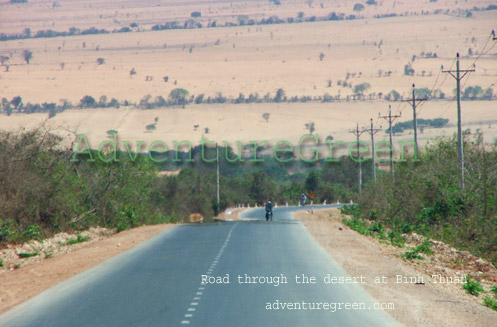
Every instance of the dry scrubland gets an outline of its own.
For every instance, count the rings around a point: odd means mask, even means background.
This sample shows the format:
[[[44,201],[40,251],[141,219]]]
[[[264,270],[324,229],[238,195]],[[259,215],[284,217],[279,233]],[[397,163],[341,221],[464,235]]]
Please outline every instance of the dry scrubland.
[[[321,96],[326,93],[343,98],[353,93],[353,88],[338,86],[338,81],[346,81],[353,86],[362,83],[371,84],[368,94],[389,93],[393,88],[406,98],[410,95],[410,86],[414,81],[418,88],[440,89],[451,97],[456,81],[440,72],[440,66],[452,67],[456,51],[462,52],[462,68],[467,68],[478,58],[477,71],[464,81],[464,86],[479,85],[484,89],[495,86],[497,79],[496,49],[487,50],[496,42],[489,40],[489,33],[495,26],[497,11],[474,11],[472,17],[467,18],[459,12],[451,15],[421,15],[421,11],[432,12],[437,9],[463,10],[488,6],[493,1],[378,1],[378,6],[368,6],[359,13],[353,11],[354,1],[284,1],[279,7],[268,1],[249,1],[245,2],[213,1],[184,2],[180,1],[59,1],[56,7],[50,2],[30,0],[28,4],[10,4],[6,1],[0,2],[0,30],[5,34],[20,33],[28,26],[33,33],[44,28],[66,32],[70,27],[118,29],[133,23],[138,25],[134,32],[17,40],[0,42],[0,55],[9,56],[9,71],[0,68],[0,96],[10,99],[20,94],[24,102],[58,102],[63,98],[75,104],[86,94],[98,99],[102,95],[136,103],[146,95],[167,97],[173,88],[185,88],[193,95],[214,96],[219,93],[231,97],[258,92],[261,97],[269,92],[273,96],[278,88],[284,89],[287,96]],[[188,139],[196,143],[208,127],[211,139],[221,140],[286,139],[295,142],[305,131],[304,123],[316,122],[316,132],[323,137],[333,135],[335,139],[353,140],[347,132],[357,122],[366,123],[388,109],[388,102],[375,102],[229,105],[188,105],[186,109],[168,109],[139,111],[128,108],[63,112],[53,119],[53,124],[86,133],[93,143],[106,139],[106,130],[117,129],[122,139],[151,141],[155,139],[172,140]],[[283,19],[299,15],[323,17],[332,12],[361,15],[364,19],[352,20],[178,30],[150,31],[152,25],[173,21],[185,22],[193,11],[201,11],[202,17],[196,19],[205,25],[212,21],[235,22],[240,14],[257,20],[275,15]],[[465,128],[484,130],[487,141],[493,141],[496,135],[491,124],[497,121],[494,101],[463,103]],[[454,101],[433,101],[420,108],[420,118],[449,118],[452,125],[456,122]],[[15,115],[1,119],[1,129],[35,125],[47,115]],[[441,134],[453,135],[454,127],[442,130],[426,130],[419,136],[422,141]],[[394,113],[403,112],[403,120],[411,120],[412,114],[406,103],[392,103]],[[155,133],[146,133],[145,125],[153,123],[155,117],[160,117]],[[33,57],[29,65],[24,62],[21,52],[26,49],[33,51]],[[404,66],[411,62],[416,76],[404,76]],[[393,13],[407,16],[375,19],[375,15]],[[421,58],[422,53],[437,52],[437,58]],[[260,115],[265,112],[272,114],[269,123],[265,123]],[[96,58],[103,58],[105,62],[99,66]],[[197,132],[192,131],[195,124],[201,125]],[[137,75],[129,76],[133,67]],[[489,52],[480,57],[482,51]]]

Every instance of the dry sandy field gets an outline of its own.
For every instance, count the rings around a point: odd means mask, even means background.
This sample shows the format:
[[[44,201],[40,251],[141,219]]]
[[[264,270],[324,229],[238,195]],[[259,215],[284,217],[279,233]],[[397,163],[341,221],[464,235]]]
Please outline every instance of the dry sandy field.
[[[217,142],[230,141],[268,140],[272,142],[287,140],[295,144],[306,131],[305,124],[313,122],[322,141],[330,134],[337,140],[352,141],[354,136],[348,132],[358,123],[363,127],[373,118],[376,127],[386,128],[387,122],[378,118],[379,113],[386,114],[391,104],[393,114],[403,114],[396,122],[412,120],[412,110],[407,102],[390,102],[378,99],[380,93],[385,95],[394,89],[407,100],[414,82],[418,88],[439,89],[449,97],[454,96],[455,80],[439,68],[455,69],[455,53],[461,52],[461,69],[476,66],[476,71],[463,78],[462,87],[479,85],[483,89],[494,88],[497,81],[497,46],[490,33],[496,26],[497,10],[472,12],[467,18],[464,10],[487,7],[493,1],[378,1],[378,5],[366,5],[362,12],[353,12],[355,1],[282,1],[281,6],[269,1],[94,1],[46,1],[30,0],[25,4],[14,4],[1,0],[0,5],[0,34],[22,34],[28,27],[33,35],[40,30],[66,31],[71,27],[82,29],[93,27],[114,30],[135,24],[131,32],[0,41],[0,56],[8,57],[0,74],[0,97],[8,99],[21,95],[24,104],[68,101],[77,106],[82,96],[89,95],[98,100],[101,96],[138,103],[146,96],[168,98],[171,89],[184,88],[192,95],[236,97],[253,93],[274,95],[282,87],[287,97],[330,95],[344,100],[353,94],[353,87],[362,83],[370,83],[367,94],[376,97],[373,101],[346,101],[330,103],[288,103],[189,105],[184,108],[140,110],[130,106],[117,109],[71,110],[60,113],[47,124],[68,132],[67,145],[74,139],[70,132],[84,133],[93,148],[107,138],[107,130],[117,130],[121,140],[143,141],[164,140],[170,146],[173,140],[189,140],[196,145],[208,127],[208,138]],[[486,142],[493,143],[497,134],[493,125],[497,120],[496,101],[463,101],[463,123],[465,129],[483,131]],[[425,101],[418,109],[419,119],[449,118],[449,125],[443,129],[426,129],[419,135],[420,143],[439,135],[453,136],[457,120],[455,100]],[[292,17],[325,17],[332,12],[358,15],[361,19],[227,27],[206,28],[211,22],[236,22],[241,15],[258,20],[276,15],[281,19]],[[15,114],[0,121],[0,129],[16,129],[37,126],[48,118],[46,114]],[[204,28],[152,31],[151,26],[173,21],[185,22],[195,10],[202,15],[196,19]],[[144,127],[154,122],[155,117],[159,118],[156,132],[149,133]],[[29,64],[24,61],[22,52],[27,49],[34,54]],[[415,72],[413,76],[404,76],[404,66],[410,63]],[[394,141],[413,139],[409,131]],[[377,19],[374,15],[396,14],[400,16]],[[268,123],[261,116],[266,112],[271,115]],[[437,58],[422,56],[429,52],[437,54]],[[380,132],[377,140],[385,139],[387,134]],[[439,9],[448,13],[432,14]]]

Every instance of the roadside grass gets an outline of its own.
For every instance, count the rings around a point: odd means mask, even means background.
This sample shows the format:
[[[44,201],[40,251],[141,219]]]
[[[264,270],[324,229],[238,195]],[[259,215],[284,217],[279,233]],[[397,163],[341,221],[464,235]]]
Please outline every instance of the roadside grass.
[[[348,215],[352,218],[343,218],[341,222],[362,235],[373,237],[378,239],[382,242],[398,247],[405,247],[405,241],[400,231],[393,228],[387,233],[385,225],[383,223],[375,221],[371,224],[361,217],[361,212],[359,207],[355,205],[347,205],[340,209],[342,214]],[[370,215],[370,220],[375,220],[376,218],[375,214],[373,211]]]
[[[479,296],[480,292],[484,292],[484,291],[483,287],[479,281],[475,281],[473,280],[469,277],[466,278],[466,283],[461,287],[466,290],[467,293],[473,295],[477,297]]]
[[[38,252],[28,253],[24,253],[24,252],[22,253],[18,253],[19,258],[28,258],[36,256],[40,255],[39,254]]]
[[[432,255],[433,253],[432,249],[431,248],[431,243],[427,240],[424,241],[424,242],[413,249],[405,252],[402,256],[404,259],[409,260],[419,259],[423,259],[423,257],[419,253],[423,253],[427,255]]]
[[[78,233],[77,238],[73,239],[69,239],[68,241],[64,242],[58,242],[61,244],[59,245],[68,246],[76,244],[85,242],[89,240],[91,238],[88,236],[82,236],[80,233],[79,235]]]
[[[487,307],[493,310],[497,311],[497,301],[494,299],[490,297],[485,297],[483,300],[482,304]]]

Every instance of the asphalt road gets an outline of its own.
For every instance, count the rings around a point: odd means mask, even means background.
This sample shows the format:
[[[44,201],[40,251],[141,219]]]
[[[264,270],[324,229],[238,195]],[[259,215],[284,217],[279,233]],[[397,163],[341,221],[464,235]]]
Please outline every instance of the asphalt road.
[[[164,231],[149,241],[100,265],[62,283],[0,316],[0,326],[107,326],[214,326],[218,327],[265,326],[336,326],[341,327],[372,326],[400,326],[384,311],[375,309],[374,300],[357,284],[325,284],[323,277],[348,277],[346,273],[312,238],[303,225],[292,219],[292,212],[301,208],[289,207],[275,208],[273,222],[265,222],[263,209],[254,209],[244,213],[245,221],[202,224],[186,224]],[[229,284],[202,284],[202,275],[224,278],[225,283],[229,277]],[[316,277],[316,284],[296,283],[295,276]],[[246,283],[245,275],[256,278],[257,283]],[[352,303],[364,309],[351,309]],[[291,311],[286,303],[294,306]],[[240,284],[238,279],[239,275],[243,277]]]

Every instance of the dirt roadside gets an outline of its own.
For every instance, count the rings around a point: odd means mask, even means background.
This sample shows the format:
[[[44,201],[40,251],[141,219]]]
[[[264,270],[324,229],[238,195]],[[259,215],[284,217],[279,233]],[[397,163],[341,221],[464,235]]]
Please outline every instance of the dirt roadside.
[[[88,231],[92,236],[88,242],[67,246],[59,246],[62,239],[74,238],[70,234],[59,235],[49,240],[44,241],[48,247],[52,249],[50,253],[54,256],[45,260],[43,254],[37,257],[9,263],[0,272],[0,314],[67,279],[95,266],[112,257],[128,250],[149,239],[165,229],[172,227],[175,224],[160,224],[162,225],[143,226],[108,236],[110,232],[102,229]],[[37,246],[36,244],[32,244],[13,249],[19,253],[30,246]],[[7,256],[8,249],[2,250],[2,257]],[[14,268],[16,264],[20,265],[18,269]]]
[[[395,310],[388,311],[396,320],[409,327],[497,327],[497,313],[485,307],[480,304],[483,298],[482,294],[477,298],[465,293],[460,284],[435,284],[429,272],[442,270],[452,274],[453,270],[442,267],[436,267],[432,269],[427,269],[428,264],[422,264],[404,261],[399,256],[407,250],[381,243],[376,239],[364,236],[350,229],[341,222],[342,216],[338,209],[327,209],[316,211],[312,215],[306,212],[296,213],[296,218],[301,221],[316,240],[331,256],[334,260],[344,268],[350,276],[364,276],[367,283],[362,286],[379,302],[395,302]],[[396,283],[396,275],[415,277],[421,276],[424,280],[424,284],[406,283]],[[377,284],[373,282],[375,277],[386,276],[387,283]]]

